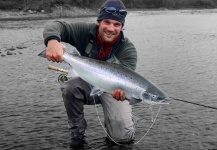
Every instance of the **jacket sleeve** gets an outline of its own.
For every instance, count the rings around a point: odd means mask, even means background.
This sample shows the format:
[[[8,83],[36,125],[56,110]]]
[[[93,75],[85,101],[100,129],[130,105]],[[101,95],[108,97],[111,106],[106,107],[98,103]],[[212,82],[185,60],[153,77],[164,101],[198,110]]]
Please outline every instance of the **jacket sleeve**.
[[[48,41],[52,39],[55,39],[59,41],[60,43],[62,33],[64,30],[64,28],[60,22],[54,22],[47,24],[44,29],[43,33],[44,41],[45,45],[47,46]]]
[[[46,25],[46,26],[43,33],[44,41],[45,45],[47,45],[48,41],[52,39],[56,39],[56,40],[65,42],[70,44],[76,47],[78,51],[81,51],[85,49],[85,45],[87,42],[89,35],[90,30],[92,29],[95,24],[77,23],[69,23],[57,21],[56,21]]]
[[[125,42],[123,46],[121,48],[117,54],[117,57],[120,63],[124,66],[132,70],[135,70],[136,69],[137,59],[137,52],[135,46],[126,38],[125,37]]]

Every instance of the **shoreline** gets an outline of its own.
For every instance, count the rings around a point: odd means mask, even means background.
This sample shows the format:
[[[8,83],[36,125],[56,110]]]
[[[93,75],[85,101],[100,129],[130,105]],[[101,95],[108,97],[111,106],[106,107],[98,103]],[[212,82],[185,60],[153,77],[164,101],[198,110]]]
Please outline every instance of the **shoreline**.
[[[25,21],[40,20],[54,19],[65,18],[76,18],[91,17],[95,17],[98,15],[86,15],[80,14],[82,15],[67,16],[42,16],[44,17],[39,16],[35,16],[19,17],[14,17],[0,18],[0,22],[3,21]]]
[[[0,21],[25,21],[40,20],[64,18],[73,18],[90,17],[94,17],[98,15],[99,14],[95,11],[90,9],[75,7],[73,7],[66,9],[63,7],[58,7],[55,9],[50,13],[49,12],[45,12],[42,10],[44,12],[38,12],[30,10],[26,11],[10,10],[0,10]]]
[[[70,18],[74,18],[93,17],[97,17],[98,15],[98,13],[96,11],[88,9],[84,9],[76,7],[75,7],[66,10],[58,9],[51,13],[44,13],[38,12],[32,13],[28,12],[16,11],[13,10],[9,11],[0,10],[0,22],[3,21],[25,21],[42,20],[51,19]],[[187,12],[194,13],[217,13],[217,9],[177,9],[183,13],[189,13]],[[174,9],[166,9],[162,8],[160,9],[128,9],[128,11],[144,11],[148,12],[155,11],[165,11],[163,12],[170,11],[178,11]]]

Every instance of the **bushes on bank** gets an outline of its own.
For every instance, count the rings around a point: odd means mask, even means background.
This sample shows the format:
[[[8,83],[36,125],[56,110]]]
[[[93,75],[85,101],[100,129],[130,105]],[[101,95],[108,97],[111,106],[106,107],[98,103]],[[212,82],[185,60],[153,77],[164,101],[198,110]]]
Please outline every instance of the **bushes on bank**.
[[[15,9],[27,9],[38,10],[42,9],[47,10],[51,9],[53,7],[61,5],[75,6],[82,7],[86,7],[94,9],[99,8],[101,5],[105,0],[1,0],[0,3],[0,9],[8,10]],[[125,4],[127,8],[166,8],[171,9],[190,8],[216,8],[217,6],[217,0],[122,0]]]

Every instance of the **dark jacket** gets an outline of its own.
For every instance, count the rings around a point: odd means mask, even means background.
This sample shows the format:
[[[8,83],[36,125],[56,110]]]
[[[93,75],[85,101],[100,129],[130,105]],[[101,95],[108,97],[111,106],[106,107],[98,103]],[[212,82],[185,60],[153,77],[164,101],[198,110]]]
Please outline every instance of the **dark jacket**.
[[[45,27],[44,32],[44,41],[46,46],[48,42],[48,41],[52,39],[54,39],[68,43],[76,47],[79,52],[80,52],[82,56],[91,57],[89,58],[97,59],[97,54],[100,49],[97,45],[96,38],[97,40],[98,26],[94,23],[69,23],[56,21],[49,24]],[[121,33],[121,37],[115,44],[112,49],[111,55],[109,56],[108,61],[113,60],[110,62],[117,61],[124,66],[133,70],[135,70],[137,61],[137,54],[136,50],[134,46],[128,39],[128,38],[124,37],[122,30]],[[87,47],[91,48],[89,49],[91,50],[87,50]]]

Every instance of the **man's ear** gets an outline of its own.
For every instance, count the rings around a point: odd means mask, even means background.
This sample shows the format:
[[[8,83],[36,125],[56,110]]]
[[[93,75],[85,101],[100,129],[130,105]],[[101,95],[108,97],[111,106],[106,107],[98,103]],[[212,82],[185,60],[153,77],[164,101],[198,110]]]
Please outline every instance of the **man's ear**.
[[[100,21],[97,21],[96,25],[99,26]]]

